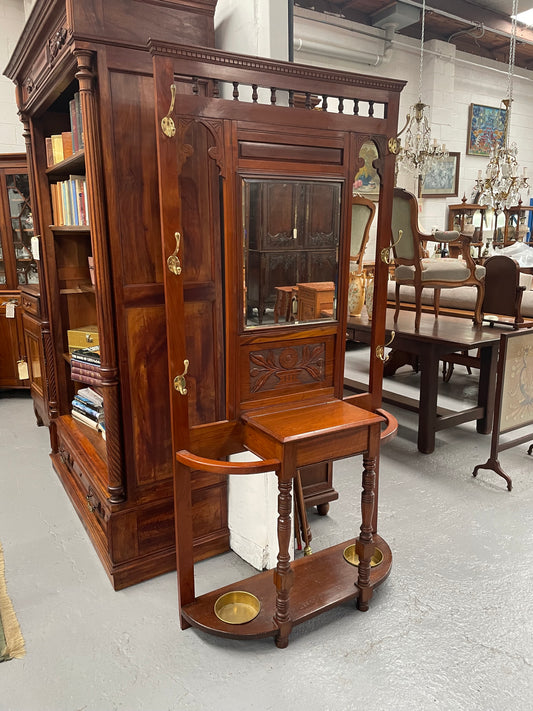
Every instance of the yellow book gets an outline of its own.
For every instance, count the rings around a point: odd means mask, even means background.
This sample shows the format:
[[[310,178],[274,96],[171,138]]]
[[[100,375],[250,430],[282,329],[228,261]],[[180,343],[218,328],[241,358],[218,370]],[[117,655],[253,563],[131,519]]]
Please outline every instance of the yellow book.
[[[64,159],[63,148],[63,138],[61,134],[54,134],[51,136],[52,146],[52,150],[53,160],[54,164],[60,162]]]

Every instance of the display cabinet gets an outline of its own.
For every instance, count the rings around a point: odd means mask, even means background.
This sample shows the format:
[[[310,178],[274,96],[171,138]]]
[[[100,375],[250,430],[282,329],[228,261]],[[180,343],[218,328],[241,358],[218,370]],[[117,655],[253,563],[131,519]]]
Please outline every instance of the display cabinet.
[[[448,206],[448,230],[453,230],[470,236],[471,240],[471,246],[474,251],[477,258],[481,258],[484,242],[484,228],[486,233],[487,226],[485,223],[487,210],[487,206],[480,205],[466,202],[466,197],[463,197],[461,204],[452,204]],[[451,257],[457,257],[460,252],[460,248],[451,244],[449,247]]]
[[[173,450],[179,606],[182,627],[194,626],[217,635],[241,638],[273,636],[279,648],[286,646],[293,626],[347,600],[356,600],[360,610],[367,610],[374,588],[385,580],[391,568],[392,552],[377,530],[377,474],[382,427],[392,433],[395,422],[380,409],[385,336],[386,291],[395,157],[387,146],[394,147],[401,82],[169,43],[158,39],[149,43],[154,59],[157,143]],[[278,478],[278,554],[276,569],[196,597],[192,539],[194,519],[192,500],[194,475],[241,476],[270,471]],[[362,166],[361,146],[371,139],[377,148],[380,179],[369,383],[369,391],[343,400],[343,387],[354,176]],[[356,454],[363,454],[360,502],[354,502],[356,524],[348,541],[290,563],[292,488],[300,469]],[[315,295],[299,318],[266,318],[276,286],[302,289]],[[282,253],[287,264],[297,252],[303,263],[315,249],[330,251],[331,272],[302,271],[298,283],[295,272],[279,274],[267,251]],[[260,461],[227,462],[231,454],[253,451]],[[262,269],[253,265],[259,251]]]
[[[533,210],[533,206],[527,206],[521,204],[504,209],[494,228],[493,239],[493,243],[494,247],[506,247],[517,241],[526,242],[530,231],[530,215]]]
[[[30,384],[26,352],[23,337],[21,288],[26,284],[39,284],[39,277],[37,263],[32,252],[33,221],[26,156],[22,154],[0,154],[0,331],[2,335],[0,339],[0,387],[9,388],[28,388]]]
[[[47,410],[50,415],[51,460],[95,547],[109,577],[117,589],[175,568],[172,457],[156,155],[152,61],[146,42],[151,35],[203,45],[213,45],[215,0],[119,0],[75,2],[68,0],[36,0],[5,72],[15,83],[19,110],[25,131],[35,196],[34,225],[40,237],[41,259],[45,280],[40,293],[41,318],[45,318],[44,359]],[[103,395],[106,436],[71,417],[73,395],[86,384],[72,375],[67,332],[90,325],[98,328],[100,351],[95,388]],[[194,478],[192,498],[194,514],[194,557],[199,559],[228,549],[226,479],[205,473]],[[43,362],[34,351],[38,316],[29,307],[23,330],[32,353],[32,370],[43,378]],[[14,253],[5,267],[12,290],[17,283],[17,258],[22,262],[27,245],[22,239],[19,258]],[[219,405],[198,388],[204,404],[198,421],[210,419]],[[30,271],[24,270],[26,282],[31,280]],[[91,278],[90,261],[94,268],[94,284]]]

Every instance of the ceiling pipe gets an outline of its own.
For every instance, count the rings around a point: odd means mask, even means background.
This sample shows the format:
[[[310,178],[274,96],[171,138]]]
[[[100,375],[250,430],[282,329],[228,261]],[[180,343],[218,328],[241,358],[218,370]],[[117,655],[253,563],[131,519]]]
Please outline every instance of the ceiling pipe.
[[[293,46],[295,53],[305,53],[323,56],[329,56],[355,63],[376,67],[389,62],[392,55],[392,40],[395,28],[392,24],[385,28],[385,37],[372,37],[370,44],[375,47],[376,41],[382,43],[383,51],[379,52],[364,49],[364,43],[359,33],[337,27],[328,34],[327,30],[321,33],[320,39],[317,37],[316,22],[307,22],[302,18],[298,18],[295,29],[295,35],[293,41]]]

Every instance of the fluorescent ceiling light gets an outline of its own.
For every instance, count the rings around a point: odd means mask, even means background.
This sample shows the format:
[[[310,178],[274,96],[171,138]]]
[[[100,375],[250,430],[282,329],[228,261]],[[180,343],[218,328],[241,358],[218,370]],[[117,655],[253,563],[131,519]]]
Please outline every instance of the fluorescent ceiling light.
[[[525,11],[518,13],[516,16],[517,21],[521,22],[529,26],[533,26],[533,8],[532,8]]]

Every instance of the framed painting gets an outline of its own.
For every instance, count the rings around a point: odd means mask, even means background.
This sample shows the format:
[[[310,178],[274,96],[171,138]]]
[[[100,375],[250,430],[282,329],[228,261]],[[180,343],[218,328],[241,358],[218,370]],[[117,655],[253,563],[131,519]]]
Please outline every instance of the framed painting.
[[[367,141],[361,147],[359,155],[364,161],[364,165],[359,170],[355,176],[353,186],[353,195],[359,194],[373,201],[378,201],[380,188],[380,178],[373,164],[374,160],[378,159],[378,152],[375,144],[371,141]]]
[[[458,195],[460,152],[449,152],[448,156],[435,161],[430,167],[425,175],[419,178],[419,197],[450,197]]]
[[[490,155],[491,148],[495,143],[502,145],[504,135],[506,114],[506,110],[502,108],[496,108],[472,103],[470,106],[469,115],[467,145],[466,153],[470,155],[486,156]]]

